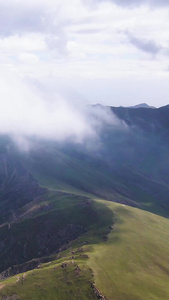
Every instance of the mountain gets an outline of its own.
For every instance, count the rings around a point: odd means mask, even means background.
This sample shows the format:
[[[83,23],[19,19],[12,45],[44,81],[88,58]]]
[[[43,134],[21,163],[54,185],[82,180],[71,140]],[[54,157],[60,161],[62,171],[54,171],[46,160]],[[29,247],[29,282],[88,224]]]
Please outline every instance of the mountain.
[[[167,106],[159,108],[149,108],[141,107],[133,110],[132,108],[116,107],[111,107],[112,112],[119,118],[124,121],[127,125],[131,127],[135,126],[138,129],[142,130],[146,133],[147,129],[149,134],[154,132],[156,134],[161,132],[161,134],[165,134],[169,129],[168,128],[169,122],[168,118],[169,114],[169,105],[167,105]]]
[[[21,273],[8,278],[0,283],[0,295],[1,299],[21,299],[25,300],[32,299],[45,299],[56,300],[80,299],[84,300],[93,299],[152,299],[162,299],[167,300],[169,295],[168,278],[169,267],[168,256],[168,250],[169,244],[168,240],[169,224],[169,220],[165,218],[134,208],[111,202],[98,200],[94,201],[97,211],[102,211],[100,218],[101,222],[69,246],[66,250],[47,258],[37,261],[36,265],[34,261],[30,262],[36,268],[26,272],[24,266],[15,267],[15,270],[20,268]],[[113,219],[108,215],[108,211],[113,214]],[[106,206],[109,211],[105,210]]]
[[[0,141],[0,282],[0,299],[114,299],[168,299],[169,293],[167,281],[169,269],[168,261],[169,205],[169,143],[168,139],[169,129],[169,106],[159,108],[141,107],[136,108],[112,107],[108,108],[102,106],[98,108],[107,112],[113,122],[103,122],[94,146],[90,147],[69,141],[61,142],[35,140],[36,147],[27,152],[20,151],[10,137],[1,136]]]
[[[40,142],[39,147],[27,154],[20,155],[20,159],[25,167],[42,186],[58,190],[64,190],[91,194],[105,199],[135,206],[168,217],[169,213],[169,170],[168,165],[169,161],[168,148],[169,144],[168,140],[169,128],[169,105],[158,109],[144,108],[140,108],[136,109],[119,107],[120,108],[111,107],[110,110],[112,117],[118,120],[118,125],[104,125],[100,133],[99,147],[87,148],[82,145],[70,143],[58,144],[53,142],[47,143]]]
[[[149,105],[145,103],[141,103],[133,106],[130,106],[130,108],[156,108],[153,106],[149,106]]]

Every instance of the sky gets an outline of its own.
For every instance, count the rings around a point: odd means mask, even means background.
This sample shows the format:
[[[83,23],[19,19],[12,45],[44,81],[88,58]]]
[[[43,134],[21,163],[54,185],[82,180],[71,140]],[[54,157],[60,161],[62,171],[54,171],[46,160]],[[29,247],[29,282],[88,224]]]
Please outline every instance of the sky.
[[[1,79],[4,73],[29,81],[43,84],[52,83],[54,91],[69,94],[75,93],[81,100],[90,103],[101,103],[107,105],[117,106],[121,105],[126,106],[144,102],[156,106],[167,105],[169,97],[169,89],[168,85],[169,75],[169,0],[112,0],[108,1],[102,0],[31,0],[27,1],[17,0],[0,0],[0,60],[1,66],[0,75]]]
[[[145,102],[150,105],[158,107],[168,104],[169,96],[169,0],[74,0],[70,1],[66,0],[0,0],[0,120],[1,132],[24,131],[28,134],[35,133],[42,128],[47,131],[52,131],[53,125],[59,128],[57,132],[62,128],[65,136],[69,135],[69,128],[73,127],[71,134],[79,135],[78,131],[83,132],[92,132],[92,128],[87,125],[86,115],[81,114],[83,104],[93,104],[100,103],[106,106],[128,106]],[[43,128],[44,122],[49,125]],[[69,119],[74,120],[71,125]],[[30,130],[36,126],[36,130]],[[79,117],[80,123],[76,122]],[[61,121],[56,122],[56,118]]]

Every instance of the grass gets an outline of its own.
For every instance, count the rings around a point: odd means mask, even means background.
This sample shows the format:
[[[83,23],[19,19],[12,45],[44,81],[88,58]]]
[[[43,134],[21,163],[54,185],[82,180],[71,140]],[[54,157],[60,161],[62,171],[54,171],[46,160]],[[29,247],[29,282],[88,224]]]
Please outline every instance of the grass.
[[[39,300],[45,299],[56,300],[65,300],[74,299],[89,300],[87,299],[95,300],[97,299],[93,291],[91,284],[93,278],[91,270],[84,265],[84,263],[79,260],[77,261],[66,261],[66,266],[62,268],[63,263],[54,262],[41,269],[37,269],[26,273],[18,275],[11,279],[5,280],[5,286],[0,292],[0,299],[7,299],[4,297],[17,297],[15,299],[30,300],[28,299]],[[6,298],[8,299],[12,299],[14,298]]]
[[[97,298],[92,287],[94,280],[91,268],[86,263],[88,257],[87,253],[90,251],[91,245],[99,244],[103,236],[109,232],[109,227],[113,221],[113,214],[104,204],[93,202],[92,206],[96,216],[95,220],[90,221],[90,215],[84,214],[84,216],[80,215],[81,223],[86,222],[86,215],[88,222],[90,225],[87,233],[80,237],[69,245],[69,249],[63,251],[56,256],[54,262],[52,256],[50,262],[45,264],[41,264],[40,268],[27,272],[24,274],[20,274],[2,281],[0,284],[4,285],[0,292],[0,299],[7,299],[5,297],[19,297],[15,299],[25,300],[29,299],[38,300],[45,299],[54,300],[73,300],[77,299],[86,300],[90,299],[96,300]],[[65,197],[61,197],[63,198],[58,200],[57,207],[64,210],[67,208],[71,209]],[[67,267],[62,269],[61,265],[66,263]],[[80,272],[76,272],[77,264],[80,269]],[[78,213],[74,210],[74,214]]]
[[[32,205],[37,205],[37,209],[31,211],[31,215],[25,215],[24,219],[11,225],[10,230],[7,225],[0,228],[0,239],[2,242],[0,259],[1,263],[0,270],[2,271],[15,264],[21,264],[34,258],[57,252],[60,248],[84,233],[93,225],[97,223],[98,216],[96,211],[93,207],[93,204],[85,198],[75,195],[71,195],[64,193],[51,192],[46,200],[49,207],[47,210],[40,207],[41,203],[34,204]]]
[[[78,206],[72,204],[71,194],[69,201],[66,195],[62,195],[55,204],[61,213],[62,209],[65,215],[61,217],[63,222],[68,210],[73,220],[84,225],[88,226],[88,231],[70,244],[69,245],[69,249],[61,252],[57,256],[51,257],[51,261],[45,264],[41,264],[40,269],[36,269],[32,271],[29,271],[24,274],[19,274],[6,280],[1,282],[0,285],[4,285],[0,291],[0,299],[6,299],[7,296],[14,297],[16,296],[23,300],[30,299],[55,299],[59,300],[74,299],[97,299],[92,287],[91,284],[94,280],[91,269],[87,266],[86,261],[88,257],[87,253],[90,249],[91,245],[99,244],[105,234],[106,236],[109,231],[109,227],[113,221],[113,214],[104,204],[100,203],[92,202],[92,205],[82,210],[82,214],[78,213],[81,209],[82,199],[72,196],[74,197],[74,201]],[[78,277],[75,271],[77,264],[81,270]],[[65,262],[69,265],[64,269],[61,268],[61,264]],[[51,194],[50,200],[53,201],[54,195]]]
[[[103,242],[98,245],[94,245],[90,254],[88,264],[94,271],[94,273],[96,284],[109,300],[142,300],[146,299],[157,300],[165,300],[169,299],[169,287],[168,283],[169,269],[169,258],[168,254],[169,246],[169,220],[159,216],[138,209],[111,203],[103,202],[112,210],[115,216],[115,224],[114,229],[109,235],[108,241],[105,243]]]
[[[91,225],[89,231],[84,235],[80,237],[71,244],[69,249],[59,253],[58,259],[45,264],[41,264],[40,268],[26,273],[25,278],[22,283],[22,274],[12,277],[0,283],[5,285],[0,291],[0,296],[2,300],[4,296],[18,295],[21,300],[33,299],[34,300],[45,299],[50,300],[54,299],[58,300],[75,299],[97,299],[91,287],[91,282],[95,282],[96,287],[105,295],[107,300],[168,300],[169,296],[169,287],[168,283],[169,269],[169,258],[168,254],[169,244],[169,220],[151,213],[127,206],[109,202],[102,200],[95,200],[93,205],[99,218],[95,224]],[[77,277],[75,269],[78,264],[81,271]],[[67,267],[62,269],[61,264],[67,263]],[[108,241],[103,239],[108,233]],[[112,223],[113,229],[108,229]],[[93,271],[94,277],[92,276]]]
[[[42,203],[34,203],[43,207],[44,204],[50,204],[51,208],[47,211],[42,209],[32,210],[30,215],[25,215],[23,222],[14,225],[12,229],[16,236],[20,235],[20,240],[25,242],[25,235],[29,241],[31,252],[28,259],[34,258],[37,252],[36,240],[43,227],[50,219],[51,227],[59,229],[68,224],[79,224],[88,231],[69,244],[69,249],[60,253],[58,259],[41,265],[40,269],[26,272],[23,279],[23,273],[10,278],[0,283],[0,299],[10,299],[4,297],[17,295],[18,299],[23,300],[31,299],[36,300],[42,299],[51,300],[97,299],[90,282],[95,281],[96,285],[108,300],[169,300],[169,287],[168,283],[169,273],[169,220],[154,214],[135,208],[102,200],[94,200],[94,196],[89,193],[85,193],[85,188],[76,182],[80,173],[80,183],[89,180],[91,185],[97,189],[102,188],[102,184],[95,179],[97,174],[89,169],[84,172],[85,166],[85,161],[83,167],[78,167],[78,172],[74,174],[74,185],[66,184],[64,180],[58,180],[57,174],[62,173],[62,165],[52,173],[50,169],[44,172],[35,168],[37,172],[36,176],[41,184],[52,189]],[[139,194],[144,208],[144,204],[150,203],[150,211],[154,199],[148,198],[148,193]],[[112,194],[112,200],[124,202],[124,196],[118,194],[118,188],[117,192]],[[68,159],[65,178],[70,176],[74,169]],[[11,253],[11,249],[5,249],[5,256],[0,258],[5,260]],[[111,182],[115,187],[123,189],[123,184],[119,187],[111,177]],[[21,256],[23,252],[19,244],[13,251],[21,251]],[[78,264],[81,270],[78,277],[75,270]],[[60,266],[65,260],[68,265],[64,269]],[[108,178],[103,174],[102,178],[105,182]],[[67,191],[64,193],[57,193],[56,190]],[[132,189],[138,194],[137,186]],[[82,253],[76,249],[83,247]],[[113,231],[108,227],[113,224]],[[108,234],[108,240],[104,239]],[[43,173],[48,174],[43,177]],[[157,213],[159,208],[157,204]],[[94,277],[91,276],[94,271]],[[3,230],[7,230],[6,226]]]

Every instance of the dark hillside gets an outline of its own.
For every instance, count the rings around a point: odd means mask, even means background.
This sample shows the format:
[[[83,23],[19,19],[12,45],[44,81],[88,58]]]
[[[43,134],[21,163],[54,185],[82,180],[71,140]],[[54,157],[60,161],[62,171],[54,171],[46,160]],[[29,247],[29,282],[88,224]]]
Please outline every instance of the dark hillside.
[[[153,212],[168,216],[169,214],[169,144],[168,136],[169,132],[169,105],[158,109],[154,108],[137,108],[111,107],[111,111],[126,125],[116,126],[105,124],[100,132],[99,146],[96,142],[95,148],[89,150],[83,145],[69,142],[65,143],[60,143],[45,141],[36,141],[36,148],[27,153],[19,152],[12,144],[9,139],[2,137],[0,158],[1,170],[1,191],[0,195],[1,203],[1,212],[2,224],[6,219],[14,220],[16,215],[16,210],[46,191],[39,188],[38,183],[45,187],[49,187],[55,190],[79,191],[93,195],[112,201],[119,202],[149,210]]]
[[[22,264],[34,258],[39,258],[60,252],[70,247],[71,242],[89,231],[90,228],[99,224],[100,220],[101,212],[97,211],[92,201],[88,198],[76,195],[58,192],[54,192],[49,194],[44,198],[39,199],[30,203],[20,210],[20,214],[15,222],[11,222],[0,226],[0,272],[14,265]],[[111,222],[111,215],[107,214],[108,216],[106,222]]]
[[[144,133],[148,134],[152,133],[165,135],[163,134],[165,133],[169,133],[169,105],[167,105],[167,106],[159,108],[148,108],[140,107],[135,109],[131,108],[119,107],[111,107],[112,112],[119,118],[124,121],[126,122],[126,124],[132,127],[136,127],[144,131]]]
[[[46,189],[41,188],[31,174],[25,169],[20,161],[16,157],[11,155],[7,153],[0,153],[0,224],[10,220],[15,220],[17,211],[19,209],[26,204],[32,201],[36,198],[44,194]]]

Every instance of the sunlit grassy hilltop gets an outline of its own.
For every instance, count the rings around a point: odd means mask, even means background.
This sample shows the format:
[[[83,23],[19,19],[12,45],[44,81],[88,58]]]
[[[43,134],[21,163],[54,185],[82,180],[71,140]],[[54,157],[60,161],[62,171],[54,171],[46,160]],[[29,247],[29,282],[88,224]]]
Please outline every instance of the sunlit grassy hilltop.
[[[70,248],[60,253],[58,257],[46,264],[41,264],[39,268],[13,277],[0,283],[2,288],[0,292],[1,299],[8,299],[3,296],[8,295],[19,298],[8,298],[10,299],[70,299],[97,299],[92,285],[92,281],[106,299],[113,300],[139,300],[150,299],[155,300],[168,299],[169,295],[168,277],[169,275],[169,258],[168,254],[169,246],[169,220],[147,212],[134,208],[101,200],[95,201],[95,208],[97,212],[103,210],[99,223],[91,227],[87,233],[72,244]],[[113,212],[112,219],[110,213],[103,206],[107,206],[109,210]],[[105,237],[106,231],[109,232],[107,241]],[[112,221],[112,230],[108,227]],[[108,216],[108,222],[103,220]],[[62,267],[66,262],[66,267]],[[76,271],[79,267],[80,271]]]
[[[115,223],[113,231],[109,234],[107,242],[94,246],[88,264],[94,271],[96,284],[102,291],[108,299],[125,300],[148,299],[156,300],[158,299],[169,299],[169,287],[168,283],[169,275],[169,220],[147,212],[138,209],[111,203],[103,202],[115,213]]]

